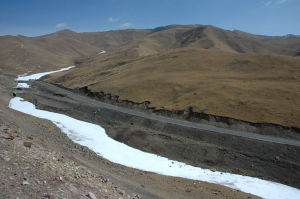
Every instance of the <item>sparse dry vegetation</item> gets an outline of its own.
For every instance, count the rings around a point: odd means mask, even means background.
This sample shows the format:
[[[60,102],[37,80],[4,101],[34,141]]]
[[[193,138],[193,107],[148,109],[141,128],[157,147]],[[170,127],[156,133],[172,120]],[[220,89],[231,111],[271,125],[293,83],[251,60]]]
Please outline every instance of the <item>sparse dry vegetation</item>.
[[[170,110],[181,110],[193,105],[195,111],[234,118],[254,122],[262,122],[279,124],[289,126],[299,127],[300,109],[299,99],[300,95],[300,59],[294,57],[274,55],[242,54],[192,48],[182,48],[127,61],[126,64],[118,64],[124,57],[108,56],[98,57],[66,74],[56,74],[45,80],[70,88],[87,86],[93,91],[102,91],[120,96],[120,98],[138,102],[151,101],[150,107],[163,108]]]
[[[300,37],[292,35],[280,37],[270,37],[250,34],[239,31],[229,31],[211,26],[193,25],[185,26],[173,25],[149,30],[127,30],[87,33],[78,33],[66,30],[43,36],[32,38],[20,36],[15,37],[9,36],[0,37],[1,41],[0,55],[2,60],[1,68],[5,69],[13,65],[17,71],[32,70],[38,71],[40,66],[49,68],[70,65],[76,60],[76,64],[80,67],[69,72],[54,75],[46,80],[71,88],[87,86],[94,91],[102,91],[117,95],[121,98],[139,102],[150,101],[153,107],[172,110],[179,109],[184,109],[188,106],[193,106],[195,111],[203,111],[207,113],[255,122],[264,122],[299,127],[300,110],[299,97],[300,93],[299,82],[300,57],[295,56],[299,50]],[[96,55],[101,49],[105,50],[109,53]],[[79,60],[79,57],[87,57]]]

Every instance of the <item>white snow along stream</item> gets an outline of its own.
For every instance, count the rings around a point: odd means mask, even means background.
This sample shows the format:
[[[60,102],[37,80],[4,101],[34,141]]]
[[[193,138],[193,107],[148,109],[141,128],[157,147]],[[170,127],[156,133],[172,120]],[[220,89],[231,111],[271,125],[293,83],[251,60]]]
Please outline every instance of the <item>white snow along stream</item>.
[[[105,131],[101,126],[75,119],[66,115],[37,109],[32,103],[25,101],[19,97],[15,97],[10,100],[9,106],[10,108],[39,118],[50,120],[57,126],[71,139],[76,143],[87,147],[95,152],[100,156],[112,162],[120,164],[125,166],[156,173],[169,176],[179,177],[208,182],[222,185],[268,199],[295,199],[300,198],[300,190],[286,185],[253,177],[215,171],[192,166],[188,165],[184,163],[172,160],[153,154],[141,151],[114,140],[107,135]],[[75,66],[71,66],[57,71],[48,72],[35,74],[27,76],[20,76],[15,80],[24,81],[33,80],[52,73],[68,70]]]

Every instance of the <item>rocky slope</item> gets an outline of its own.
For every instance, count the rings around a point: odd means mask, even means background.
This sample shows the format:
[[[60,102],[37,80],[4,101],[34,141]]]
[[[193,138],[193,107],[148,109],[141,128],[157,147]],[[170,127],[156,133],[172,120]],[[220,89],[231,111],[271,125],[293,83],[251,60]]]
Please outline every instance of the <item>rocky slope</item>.
[[[97,198],[139,198],[139,194],[134,194],[130,195],[116,186],[115,184],[105,177],[94,173],[84,165],[80,165],[75,161],[65,156],[66,154],[43,146],[45,141],[34,136],[24,134],[20,129],[15,130],[16,126],[7,126],[2,124],[0,127],[0,149],[1,153],[0,157],[1,161],[0,168],[1,185],[0,198],[43,198],[56,199],[61,197],[66,198],[89,198],[93,199]]]
[[[0,102],[1,147],[0,176],[3,180],[0,189],[0,197],[53,198],[57,197],[76,198],[92,198],[94,194],[99,198],[126,198],[131,197],[154,198],[253,198],[256,197],[216,185],[188,180],[162,176],[123,167],[106,161],[87,149],[73,143],[49,122],[18,113],[7,108],[11,93],[15,76],[31,70],[35,72],[47,71],[76,63],[77,69],[48,77],[47,81],[71,88],[86,86],[94,92],[104,92],[116,95],[121,99],[137,102],[150,101],[149,105],[158,109],[177,110],[192,106],[195,111],[208,113],[256,122],[268,122],[290,126],[299,126],[299,78],[299,36],[290,35],[281,37],[271,37],[248,34],[240,31],[229,31],[210,26],[195,25],[187,26],[174,25],[148,30],[128,30],[86,33],[78,33],[68,30],[37,37],[11,36],[0,36],[0,59]],[[102,49],[107,50],[106,54],[98,54]]]
[[[12,95],[12,88],[15,84],[12,77],[0,73],[0,154],[0,176],[1,180],[0,189],[0,198],[49,198],[53,199],[58,198],[113,198],[195,198],[257,198],[255,196],[214,184],[165,176],[137,170],[114,164],[102,158],[87,148],[74,143],[54,125],[50,121],[40,119],[23,114],[8,108],[7,106]]]

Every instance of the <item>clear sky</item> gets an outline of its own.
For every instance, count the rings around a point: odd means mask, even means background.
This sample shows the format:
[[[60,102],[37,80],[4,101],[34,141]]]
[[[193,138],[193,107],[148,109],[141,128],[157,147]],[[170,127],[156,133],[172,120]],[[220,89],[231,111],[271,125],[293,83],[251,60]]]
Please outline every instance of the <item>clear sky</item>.
[[[0,0],[0,35],[10,34],[15,35],[20,34],[30,36],[34,36],[53,32],[64,29],[71,29],[78,32],[101,31],[114,29],[137,28],[152,28],[165,25],[174,24],[197,24],[212,25],[226,29],[233,30],[235,29],[257,34],[271,35],[300,34],[300,0]]]

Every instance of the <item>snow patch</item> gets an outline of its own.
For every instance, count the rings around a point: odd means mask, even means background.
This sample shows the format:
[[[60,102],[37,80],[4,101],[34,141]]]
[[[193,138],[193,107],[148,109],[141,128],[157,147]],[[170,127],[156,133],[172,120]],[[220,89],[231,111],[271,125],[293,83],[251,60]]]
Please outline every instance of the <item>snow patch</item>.
[[[30,88],[30,85],[26,83],[18,83],[16,87],[13,88]]]
[[[44,76],[47,75],[58,72],[66,71],[71,69],[75,67],[76,66],[68,66],[70,67],[63,68],[59,70],[47,72],[40,73],[29,75],[27,77],[27,73],[23,74],[24,75],[20,75],[14,80],[19,81],[24,81],[35,80],[39,79]]]
[[[191,166],[181,162],[175,161],[153,154],[144,152],[128,146],[122,143],[118,142],[107,136],[104,129],[98,125],[78,120],[62,114],[36,109],[35,105],[26,101],[19,97],[15,97],[10,100],[9,107],[15,110],[38,117],[39,118],[50,120],[64,132],[71,139],[76,143],[87,147],[108,160],[115,163],[121,164],[125,166],[169,176],[173,176],[219,184],[248,193],[249,193],[268,199],[290,199],[299,198],[300,194],[300,190],[289,186],[273,182],[252,177],[244,176],[235,174],[218,172]]]
[[[101,50],[98,54],[103,54],[107,52],[105,50]]]

